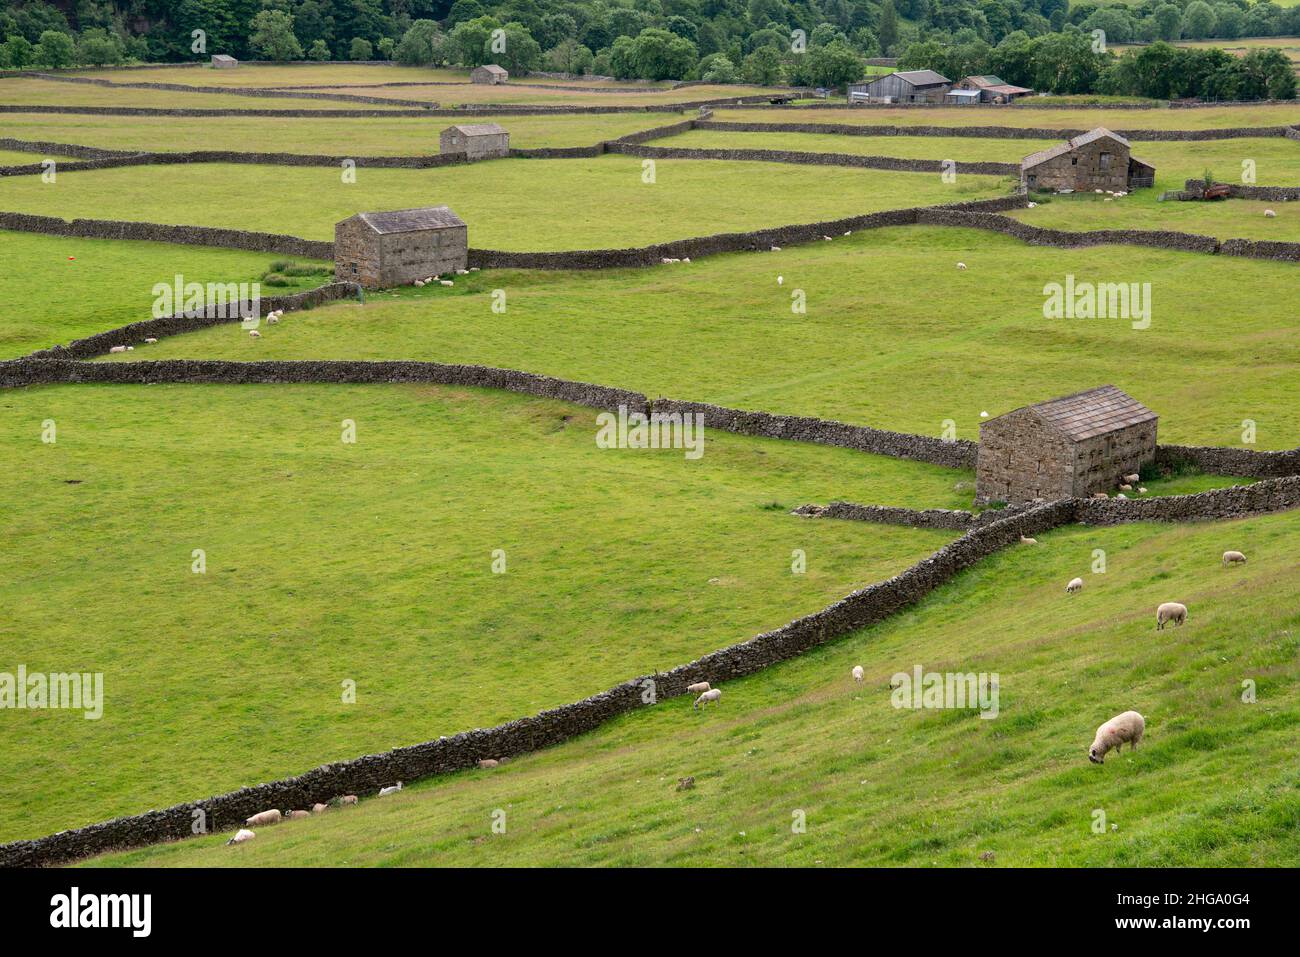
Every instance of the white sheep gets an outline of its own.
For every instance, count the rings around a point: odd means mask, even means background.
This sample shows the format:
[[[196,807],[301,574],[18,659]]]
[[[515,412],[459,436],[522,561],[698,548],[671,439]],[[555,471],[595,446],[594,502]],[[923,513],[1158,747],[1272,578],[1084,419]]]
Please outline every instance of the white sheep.
[[[681,261],[684,263],[690,263],[691,261],[690,257],[683,257]]]
[[[1243,553],[1235,550],[1224,551],[1222,558],[1222,563],[1225,567],[1230,564],[1239,563],[1246,563],[1247,559]]]
[[[1030,202],[1027,204],[1027,208],[1036,208],[1038,204],[1034,202]]]
[[[272,809],[255,814],[247,819],[245,823],[250,827],[280,823],[283,818],[282,812],[277,809]]]
[[[255,329],[249,331],[250,338],[256,339],[261,338],[261,334]]]
[[[421,279],[417,279],[413,281],[413,286],[418,287],[422,287],[425,285],[425,281]]]
[[[956,265],[958,270],[965,270],[968,268],[964,262],[958,262]]]
[[[860,664],[853,667],[851,672],[854,682],[860,684],[864,682],[864,669]]]
[[[231,839],[226,842],[227,846],[243,843],[252,839],[256,836],[252,830],[241,828],[237,832]]]
[[[1126,483],[1119,486],[1120,490],[1125,492],[1132,491],[1133,488],[1131,484]]]
[[[784,279],[783,275],[778,275],[777,280],[778,285],[783,285]]]
[[[831,237],[827,235],[825,235],[822,237],[824,241],[832,241]]]
[[[149,337],[144,340],[146,344],[156,344],[159,340],[154,337]]]
[[[1081,577],[1076,577],[1067,584],[1067,593],[1075,593],[1081,590],[1085,584]]]
[[[1157,630],[1162,630],[1168,622],[1172,622],[1177,626],[1181,626],[1185,623],[1188,613],[1186,606],[1180,603],[1172,602],[1166,602],[1158,606],[1157,613]]]
[[[689,694],[698,695],[710,690],[712,685],[707,681],[701,681],[688,685],[685,690]]]
[[[439,280],[440,285],[447,287],[452,287],[454,284],[454,282],[450,280]]]
[[[278,324],[279,320],[279,316],[273,313],[268,316],[266,320],[268,324]]]
[[[1127,500],[1128,496],[1122,492],[1116,494],[1115,498],[1122,500]]]
[[[1147,494],[1148,491],[1146,487],[1139,487],[1137,490],[1139,494]]]
[[[781,247],[774,245],[769,248],[773,252],[777,252],[781,251]]]
[[[1124,482],[1132,484],[1140,481],[1140,476],[1137,472],[1132,474],[1124,475],[1123,478]]]
[[[328,810],[328,805],[321,803],[315,803],[312,808],[312,814],[318,814],[323,813]]]
[[[1266,209],[1264,212],[1265,217],[1270,218],[1274,218],[1276,215],[1275,211],[1271,209]]]
[[[312,814],[308,811],[304,810],[291,810],[287,816],[287,820],[297,820],[309,818]]]
[[[1037,545],[1039,543],[1033,538],[1022,535],[1020,537],[1020,542],[1023,544]]]
[[[1109,499],[1109,494],[1105,492],[1097,492],[1092,494],[1092,499]]]
[[[125,353],[127,350],[125,345],[118,345],[110,348],[109,353]]]
[[[378,794],[380,797],[385,796],[399,792],[402,790],[402,782],[399,780],[395,786],[381,788]]]
[[[847,237],[852,235],[852,231],[851,230],[843,232],[843,236]]]
[[[458,269],[456,272],[457,275],[468,275],[469,270],[465,269]]]
[[[693,705],[694,709],[702,708],[710,702],[717,702],[721,697],[722,693],[720,689],[711,689],[702,693],[696,700]]]
[[[1138,742],[1142,739],[1145,728],[1145,721],[1142,715],[1135,711],[1127,711],[1105,722],[1098,728],[1093,742],[1089,749],[1089,760],[1094,763],[1103,764],[1105,755],[1111,750],[1120,750],[1124,742],[1130,742],[1132,751],[1136,749]]]
[[[499,763],[496,759],[480,759],[477,766],[481,769],[490,769],[498,767]]]
[[[340,806],[354,806],[358,804],[358,796],[350,794],[349,795],[345,795],[338,799]]]

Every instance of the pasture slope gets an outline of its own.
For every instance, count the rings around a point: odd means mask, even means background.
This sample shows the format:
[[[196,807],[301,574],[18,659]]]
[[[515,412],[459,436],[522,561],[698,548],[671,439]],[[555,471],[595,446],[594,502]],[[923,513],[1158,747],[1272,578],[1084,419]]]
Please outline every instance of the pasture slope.
[[[1300,776],[1293,759],[1300,718],[1300,583],[1295,556],[1300,545],[1300,512],[1230,522],[1185,526],[1068,527],[1039,537],[1040,544],[1002,551],[889,621],[724,687],[723,702],[700,713],[681,697],[635,713],[572,742],[489,771],[473,770],[418,783],[402,793],[304,822],[260,829],[256,842],[223,848],[224,834],[97,858],[92,866],[908,865],[982,866],[991,851],[993,865],[1295,866],[1300,860]],[[890,705],[890,676],[920,664],[928,671],[997,672],[1000,684],[999,716],[986,721],[970,710],[903,711]],[[1089,764],[1086,752],[1097,723],[1129,707],[1147,715],[1147,738],[1136,753],[1111,754],[1102,767]],[[1154,631],[1154,606],[1175,597],[1192,610],[1183,628]],[[1222,569],[1217,556],[1231,546],[1252,556],[1245,567]],[[1078,573],[1087,580],[1082,594],[1066,596],[1063,584]],[[1098,547],[1107,553],[1105,574],[1088,573]],[[852,665],[863,664],[867,680],[859,687],[848,676]],[[1246,679],[1255,682],[1256,702],[1241,701]],[[805,812],[806,833],[791,830],[796,811]],[[491,830],[496,813],[504,811],[505,833]],[[1097,810],[1105,813],[1104,834],[1092,829]],[[694,789],[677,791],[679,778],[695,777]]]

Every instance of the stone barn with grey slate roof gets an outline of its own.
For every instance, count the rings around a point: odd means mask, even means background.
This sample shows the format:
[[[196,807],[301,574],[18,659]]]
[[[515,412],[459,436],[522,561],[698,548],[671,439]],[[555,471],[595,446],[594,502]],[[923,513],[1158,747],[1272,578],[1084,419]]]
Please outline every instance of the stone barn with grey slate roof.
[[[456,153],[465,153],[470,161],[484,159],[505,157],[509,155],[509,134],[503,127],[494,123],[452,125],[440,133],[440,150],[441,154]]]
[[[1126,474],[1137,472],[1156,458],[1157,415],[1118,388],[1109,385],[1018,409],[981,424],[976,470],[976,502],[996,502],[1019,503],[1041,498],[1087,497],[1096,492],[1113,492]]]
[[[1153,185],[1155,170],[1151,165],[1132,156],[1129,140],[1100,126],[1056,146],[1029,155],[1022,160],[1021,169],[1022,184],[1029,190],[1065,190],[1079,192],[1102,190],[1116,192]]]
[[[356,282],[367,288],[383,288],[406,284],[435,275],[445,275],[467,267],[468,249],[466,224],[445,205],[396,211],[359,213],[335,225],[335,276],[337,280]]]
[[[470,74],[471,83],[493,85],[506,82],[509,77],[508,71],[497,64],[487,64],[471,69]]]
[[[211,58],[211,67],[221,69],[232,69],[238,67],[238,62],[234,57],[227,55],[213,55]]]

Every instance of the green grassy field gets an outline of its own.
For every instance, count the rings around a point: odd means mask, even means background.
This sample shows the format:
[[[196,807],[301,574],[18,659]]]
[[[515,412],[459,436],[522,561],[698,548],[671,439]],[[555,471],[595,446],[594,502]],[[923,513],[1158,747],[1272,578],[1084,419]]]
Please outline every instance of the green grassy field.
[[[0,302],[23,305],[5,309],[0,316],[0,361],[152,317],[155,283],[173,283],[177,273],[194,282],[258,282],[277,258],[271,254],[173,244],[82,239],[0,231],[0,249],[7,267],[0,271]],[[292,277],[286,287],[263,286],[263,296],[289,293],[321,285],[328,277]],[[331,265],[303,260],[303,264],[320,266]]]
[[[456,285],[370,294],[366,305],[340,304],[289,317],[254,343],[234,325],[167,339],[150,349],[150,357],[261,358],[411,358],[496,365],[744,408],[812,415],[936,436],[951,418],[960,437],[976,439],[981,410],[995,416],[1022,405],[1111,382],[1159,412],[1162,441],[1238,446],[1243,418],[1257,421],[1259,448],[1291,448],[1300,440],[1300,411],[1294,399],[1294,371],[1299,360],[1292,305],[1295,265],[1117,246],[1072,250],[1032,247],[1000,234],[949,228],[897,227],[769,253],[740,253],[650,269],[585,272],[484,271],[456,279]],[[1139,330],[1123,319],[1045,319],[1044,284],[1065,281],[1068,273],[1083,281],[1151,283],[1151,325]],[[792,313],[792,290],[806,293],[807,314]],[[491,311],[493,289],[506,291],[506,312]]]
[[[104,106],[201,109],[289,109],[297,110],[338,109],[410,109],[399,105],[356,103],[285,96],[263,97],[121,87],[117,88],[25,77],[0,77],[0,103],[29,106]],[[165,82],[156,77],[142,78],[137,82]]]
[[[1142,190],[1109,202],[1094,193],[1057,196],[1033,209],[1016,210],[1011,215],[1033,225],[1070,230],[1125,229],[1167,229],[1217,237],[1300,242],[1300,204],[1238,199],[1215,202],[1157,202],[1159,188]],[[1269,208],[1277,214],[1272,219],[1263,214]]]
[[[338,169],[213,164],[123,168],[64,173],[53,189],[36,177],[15,177],[0,181],[0,209],[69,217],[116,218],[262,230],[332,240],[334,223],[359,211],[393,209],[447,203],[469,224],[470,242],[475,247],[527,250],[617,248],[723,232],[825,220],[897,207],[990,198],[1005,194],[1010,183],[993,177],[965,177],[956,185],[943,184],[937,176],[845,169],[812,169],[784,164],[662,159],[655,164],[655,183],[644,183],[642,159],[609,155],[581,160],[498,160],[427,170],[358,169],[355,184],[344,183]]]
[[[191,117],[53,116],[14,114],[5,116],[5,134],[13,138],[95,146],[103,148],[172,151],[215,148],[248,152],[261,151],[335,155],[423,155],[439,153],[438,134],[456,119],[447,116],[379,118]],[[509,130],[513,148],[586,146],[646,129],[682,121],[686,116],[676,113],[633,113],[588,115],[504,116],[497,119]]]
[[[1200,107],[1192,109],[1170,109],[1166,108],[1113,110],[1055,109],[1040,107],[1010,107],[994,109],[963,107],[946,108],[866,107],[835,110],[766,109],[761,106],[716,111],[715,119],[722,121],[817,123],[856,123],[866,125],[920,125],[953,126],[990,125],[1021,127],[1088,129],[1101,125],[1114,129],[1204,129],[1238,127],[1293,125],[1300,121],[1300,100],[1295,103],[1232,107]]]
[[[1300,545],[1300,513],[1228,523],[1175,527],[1068,528],[1039,537],[1040,546],[1002,551],[898,617],[755,676],[726,684],[720,705],[697,713],[685,698],[670,699],[554,749],[521,757],[506,767],[429,779],[400,794],[302,822],[258,829],[254,842],[228,849],[218,835],[95,859],[93,866],[516,866],[539,865],[852,866],[1296,866],[1300,861],[1300,778],[1293,751],[1300,722],[1296,550]],[[890,675],[919,665],[927,671],[998,674],[998,717],[982,721],[972,710],[904,711],[890,706]],[[1144,745],[1092,766],[1085,754],[1098,724],[1127,708],[1146,716]],[[1188,624],[1155,632],[1154,607],[1171,597],[1189,604]],[[1251,564],[1224,571],[1217,556],[1227,547],[1245,549]],[[1067,597],[1063,583],[1078,573],[1088,579],[1082,594]],[[1106,574],[1087,573],[1095,548],[1106,550]],[[857,687],[848,676],[853,664],[863,664],[867,682]],[[1256,703],[1241,701],[1245,679],[1256,682]],[[493,814],[504,811],[505,834],[492,833]],[[676,781],[693,775],[695,789],[678,793]],[[1097,810],[1106,815],[1101,833],[1093,833]],[[791,828],[801,810],[807,832]]]
[[[8,662],[35,670],[104,672],[106,702],[102,721],[60,711],[25,712],[0,724],[0,841],[33,836],[301,772],[321,763],[497,723],[591,694],[638,674],[668,668],[823,607],[854,588],[900,571],[953,537],[949,532],[810,522],[787,513],[803,502],[847,498],[914,506],[968,505],[971,492],[955,490],[970,474],[825,447],[708,433],[703,458],[689,462],[682,450],[601,450],[595,444],[594,410],[491,391],[393,386],[76,386],[27,389],[0,394],[0,537],[0,636]],[[357,705],[341,703],[341,681],[357,683]],[[795,548],[807,552],[808,573],[790,573]],[[206,551],[206,575],[191,573],[193,549]],[[492,574],[493,549],[506,552],[506,574]],[[340,441],[345,418],[356,423],[356,444]],[[57,425],[57,444],[40,441],[46,419]]]

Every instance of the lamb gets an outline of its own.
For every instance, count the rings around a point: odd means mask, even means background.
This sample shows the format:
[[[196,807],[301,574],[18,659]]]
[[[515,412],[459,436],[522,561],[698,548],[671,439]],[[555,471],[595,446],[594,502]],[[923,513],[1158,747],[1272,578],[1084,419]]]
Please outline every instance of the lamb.
[[[273,809],[258,813],[248,818],[245,823],[250,827],[280,823],[284,817],[279,809]]]
[[[1274,218],[1276,215],[1275,211],[1271,209],[1266,209],[1264,212],[1265,217],[1270,218]]]
[[[778,285],[783,285],[784,279],[785,278],[781,275],[777,276],[777,281]]]
[[[964,262],[957,262],[957,270],[965,270],[968,268]]]
[[[420,279],[415,279],[412,286],[419,287],[423,287],[425,284],[424,280]]]
[[[710,702],[717,702],[721,697],[722,693],[720,689],[711,689],[702,693],[695,701],[693,707],[695,709],[699,709],[705,706]]]
[[[323,813],[328,810],[328,805],[321,803],[315,803],[312,808],[312,814],[318,814]]]
[[[287,819],[292,820],[297,820],[309,818],[312,814],[308,811],[304,810],[292,810],[287,814]]]
[[[1230,564],[1239,563],[1246,563],[1247,559],[1242,552],[1234,550],[1224,551],[1222,558],[1222,563],[1225,567]]]
[[[781,247],[775,245],[770,247],[771,252],[777,252],[781,251]]]
[[[252,830],[241,828],[237,832],[231,839],[226,842],[226,846],[243,843],[254,838],[256,834]]]
[[[1116,494],[1116,499],[1127,500],[1127,495],[1122,492]]]
[[[144,340],[146,344],[156,344],[159,340],[154,337],[149,337]]]
[[[1126,483],[1119,486],[1120,490],[1125,492],[1132,491],[1133,487],[1131,484]]]
[[[454,282],[450,280],[439,280],[440,285],[447,287],[452,287],[454,284]]]
[[[348,794],[350,795],[345,795],[338,799],[340,806],[353,806],[358,804],[358,797],[355,795]]]
[[[1144,733],[1145,721],[1142,715],[1135,711],[1127,711],[1103,723],[1098,729],[1089,751],[1089,761],[1102,765],[1105,756],[1111,749],[1120,750],[1124,742],[1131,743],[1131,750],[1135,750]]]
[[[109,353],[124,353],[127,351],[126,346],[122,345],[110,347]]]
[[[266,320],[268,324],[277,324],[279,321],[279,316],[273,312],[272,314],[268,315],[267,320]]]
[[[1148,491],[1146,487],[1139,487],[1137,490],[1139,494],[1147,494]]]
[[[1098,493],[1093,493],[1091,497],[1094,499],[1108,499],[1110,494],[1103,492],[1096,492]]]
[[[1188,612],[1186,606],[1180,603],[1172,602],[1166,602],[1158,606],[1157,613],[1157,630],[1162,630],[1168,622],[1172,622],[1177,626],[1182,626],[1186,621]]]
[[[701,681],[686,686],[686,692],[690,694],[697,695],[709,691],[711,687],[708,681]]]
[[[494,759],[482,759],[478,761],[478,767],[481,769],[489,769],[496,768],[500,763]]]
[[[1038,544],[1036,539],[1028,537],[1021,535],[1020,538],[1021,543],[1025,544],[1036,545]]]
[[[261,337],[261,334],[255,329],[249,331],[250,338],[256,339]]]
[[[851,672],[853,680],[860,685],[864,680],[864,669],[860,664],[853,667]]]
[[[1123,477],[1124,482],[1132,484],[1140,481],[1140,475],[1136,473],[1125,475]]]
[[[385,796],[402,791],[402,782],[400,781],[394,786],[388,787],[380,789],[378,796]]]
[[[1036,208],[1038,204],[1034,202],[1030,202],[1027,204],[1027,208]]]
[[[1067,584],[1067,593],[1075,593],[1081,590],[1085,584],[1081,577],[1076,577]]]

